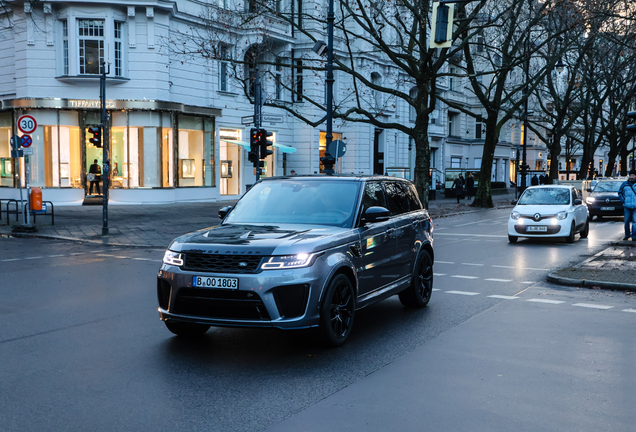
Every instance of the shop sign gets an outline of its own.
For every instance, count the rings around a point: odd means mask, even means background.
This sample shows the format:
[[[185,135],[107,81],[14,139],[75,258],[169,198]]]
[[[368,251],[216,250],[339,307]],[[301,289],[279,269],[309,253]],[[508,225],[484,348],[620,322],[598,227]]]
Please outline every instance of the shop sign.
[[[69,102],[69,106],[73,108],[101,108],[101,100],[78,100],[70,99]],[[115,100],[106,100],[106,108],[116,108]]]
[[[283,116],[281,115],[263,115],[263,122],[270,123],[279,123],[283,122]]]
[[[220,139],[239,140],[241,135],[239,130],[220,129],[219,132]]]

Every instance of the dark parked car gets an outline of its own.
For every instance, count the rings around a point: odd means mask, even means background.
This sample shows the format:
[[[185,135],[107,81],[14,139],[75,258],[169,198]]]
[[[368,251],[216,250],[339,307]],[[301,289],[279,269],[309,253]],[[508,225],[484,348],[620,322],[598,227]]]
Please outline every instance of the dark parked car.
[[[220,225],[185,235],[174,240],[166,251],[157,282],[160,317],[172,333],[185,336],[203,334],[211,326],[268,327],[284,329],[317,328],[320,338],[329,345],[340,346],[350,335],[356,310],[398,294],[402,304],[408,307],[425,307],[430,300],[433,284],[433,224],[428,212],[424,210],[412,182],[391,177],[333,176],[295,176],[264,179],[258,182],[231,208],[222,208],[218,215],[223,219]]]
[[[599,220],[606,216],[624,216],[623,204],[618,196],[618,191],[623,180],[599,180],[592,190],[590,190],[590,195],[585,199],[589,210],[590,221],[595,215]]]

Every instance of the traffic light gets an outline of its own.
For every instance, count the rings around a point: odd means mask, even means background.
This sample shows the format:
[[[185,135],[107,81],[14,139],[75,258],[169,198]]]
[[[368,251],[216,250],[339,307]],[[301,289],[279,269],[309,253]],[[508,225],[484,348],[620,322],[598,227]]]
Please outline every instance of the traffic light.
[[[636,124],[631,124],[626,127],[626,131],[629,132],[636,132]],[[627,117],[630,119],[636,119],[636,111],[632,111],[627,113]]]
[[[273,145],[273,142],[267,139],[273,135],[273,132],[269,132],[264,129],[260,129],[260,159],[266,159],[269,155],[273,154],[273,151],[268,148]]]
[[[259,157],[260,135],[260,130],[253,127],[250,131],[250,150],[248,156],[248,160],[253,163],[256,168],[258,161]]]
[[[88,129],[89,136],[90,134],[89,142],[95,146],[95,147],[100,148],[102,147],[101,134],[101,127],[99,126],[90,126]]]

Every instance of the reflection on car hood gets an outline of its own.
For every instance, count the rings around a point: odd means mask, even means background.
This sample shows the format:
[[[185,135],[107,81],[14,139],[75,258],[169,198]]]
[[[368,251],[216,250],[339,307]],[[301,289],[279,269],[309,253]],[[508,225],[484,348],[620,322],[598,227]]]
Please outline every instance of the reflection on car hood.
[[[326,226],[290,224],[268,225],[240,224],[228,224],[209,228],[184,235],[174,240],[170,246],[171,250],[179,252],[184,251],[196,251],[206,253],[243,253],[267,255],[279,255],[314,252],[326,249],[340,243],[355,240],[357,236],[357,231],[351,229]]]
[[[541,215],[553,215],[561,211],[569,210],[569,205],[565,205],[559,204],[561,205],[517,205],[513,211],[516,211],[523,215],[527,215],[531,216],[537,213]]]
[[[588,196],[598,199],[608,198],[613,199],[618,199],[618,192],[593,192]]]

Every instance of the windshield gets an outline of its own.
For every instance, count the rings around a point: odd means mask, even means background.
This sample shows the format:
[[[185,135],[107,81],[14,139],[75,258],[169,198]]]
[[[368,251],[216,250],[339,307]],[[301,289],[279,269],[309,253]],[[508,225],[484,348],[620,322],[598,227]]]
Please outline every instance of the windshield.
[[[312,179],[282,179],[261,182],[252,187],[237,203],[224,222],[226,224],[311,224],[350,227],[355,213],[361,182]]]
[[[518,202],[519,205],[561,205],[570,203],[570,190],[565,188],[534,188],[532,189],[527,189],[520,198]]]
[[[593,192],[597,193],[602,192],[618,192],[619,189],[622,183],[623,182],[617,181],[606,181],[604,182],[600,182],[594,187]]]

